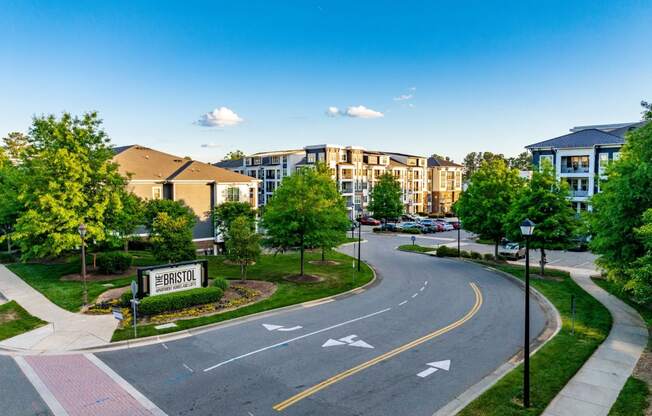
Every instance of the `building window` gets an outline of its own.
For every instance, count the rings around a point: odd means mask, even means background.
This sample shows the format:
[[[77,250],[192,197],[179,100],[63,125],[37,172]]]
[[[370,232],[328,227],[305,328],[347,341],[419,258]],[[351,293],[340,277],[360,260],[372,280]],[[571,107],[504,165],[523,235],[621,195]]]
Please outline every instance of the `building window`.
[[[609,157],[608,153],[600,153],[599,156],[599,169],[600,173],[604,173],[609,163]]]
[[[270,193],[274,192],[276,184],[274,181],[266,181],[266,187],[265,185],[266,191],[266,192]]]
[[[461,188],[461,170],[460,172],[459,170],[455,172],[455,188],[457,189]]]
[[[152,189],[152,199],[157,200],[162,199],[162,187],[160,186],[154,186]]]
[[[317,154],[317,159],[320,163],[321,162],[325,161],[325,153],[321,152]]]
[[[278,156],[272,156],[271,159],[271,164],[280,164],[280,157]]]
[[[343,151],[340,154],[340,162],[347,162],[347,152]]]
[[[246,158],[245,161],[245,165],[248,166],[249,166],[253,165],[253,159],[251,158]]]
[[[613,155],[613,161],[616,161],[620,159],[620,152],[614,152]]]
[[[261,163],[261,158],[259,157],[254,157],[253,160],[253,165],[260,165]]]
[[[307,162],[310,163],[315,163],[315,153],[308,153],[307,156]]]
[[[445,190],[446,188],[446,173],[444,172],[440,172],[440,188]]]
[[[584,156],[563,156],[561,159],[561,173],[589,173],[589,156],[588,155]]]
[[[267,170],[266,173],[265,178],[268,179],[276,179],[275,170]]]
[[[239,202],[240,200],[240,189],[237,187],[231,187],[227,188],[227,201],[230,202]]]

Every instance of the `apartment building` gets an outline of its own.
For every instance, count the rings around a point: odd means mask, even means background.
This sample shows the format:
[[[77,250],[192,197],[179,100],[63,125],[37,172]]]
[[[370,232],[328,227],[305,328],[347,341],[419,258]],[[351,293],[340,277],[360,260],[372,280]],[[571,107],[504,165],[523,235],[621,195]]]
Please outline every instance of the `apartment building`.
[[[258,205],[261,206],[266,204],[284,177],[288,176],[295,171],[297,164],[301,163],[305,157],[305,150],[286,150],[284,151],[260,152],[245,157],[241,159],[224,161],[216,163],[215,166],[230,170],[260,180],[260,185],[258,189]]]
[[[228,201],[246,202],[255,207],[258,205],[258,188],[259,180],[236,172],[197,161],[172,155],[138,145],[115,147],[113,161],[118,164],[120,173],[129,178],[128,189],[142,199],[168,199],[182,201],[194,211],[197,217],[197,222],[193,231],[193,239],[200,248],[212,248],[220,239],[219,233],[213,223],[211,214],[214,207]]]
[[[580,126],[570,129],[571,133],[529,145],[525,147],[532,153],[534,166],[539,166],[543,160],[548,160],[554,167],[557,177],[569,183],[571,192],[570,198],[575,209],[579,212],[590,209],[589,201],[592,196],[600,191],[600,181],[605,179],[605,168],[620,156],[620,150],[624,143],[626,133],[642,126],[647,122],[634,122],[615,124]]]
[[[428,166],[428,194],[429,198],[428,205],[428,212],[434,214],[443,215],[452,212],[453,205],[459,198],[462,192],[462,174],[464,167],[449,160],[430,157],[427,162]]]

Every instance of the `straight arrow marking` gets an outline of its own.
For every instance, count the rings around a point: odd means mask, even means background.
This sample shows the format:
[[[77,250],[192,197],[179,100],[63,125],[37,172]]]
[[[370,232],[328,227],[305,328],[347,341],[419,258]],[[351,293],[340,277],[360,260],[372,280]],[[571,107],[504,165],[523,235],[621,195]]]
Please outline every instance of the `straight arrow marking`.
[[[419,376],[417,377],[424,378],[438,371],[438,370],[439,369],[430,367],[423,371],[422,371],[416,375]]]
[[[282,327],[278,329],[278,331],[287,332],[293,331],[297,330],[302,329],[302,326],[293,326],[295,327],[288,328]]]
[[[449,371],[451,362],[450,360],[445,360],[443,361],[439,361],[435,362],[427,363],[428,366],[447,371]]]

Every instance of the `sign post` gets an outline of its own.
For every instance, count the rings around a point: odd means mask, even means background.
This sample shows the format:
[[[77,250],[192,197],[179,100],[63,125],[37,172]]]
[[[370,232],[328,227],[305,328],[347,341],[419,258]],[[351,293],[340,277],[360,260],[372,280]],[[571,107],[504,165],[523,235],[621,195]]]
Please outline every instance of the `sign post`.
[[[412,244],[413,246],[415,245],[416,237],[414,236],[411,237]]]
[[[131,299],[133,314],[133,321],[134,335],[134,339],[137,338],[137,307],[138,301],[137,297],[138,289],[138,285],[136,281],[132,281],[131,283],[132,301]]]

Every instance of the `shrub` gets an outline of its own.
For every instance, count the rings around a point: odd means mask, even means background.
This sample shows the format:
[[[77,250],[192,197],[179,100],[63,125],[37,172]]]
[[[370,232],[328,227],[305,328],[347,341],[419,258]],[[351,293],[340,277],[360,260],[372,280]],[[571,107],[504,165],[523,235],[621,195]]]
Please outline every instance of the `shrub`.
[[[466,258],[471,258],[471,253],[467,251],[462,250],[460,254],[461,257]]]
[[[475,259],[477,260],[482,259],[482,254],[478,252],[472,251],[470,253],[470,258]]]
[[[12,263],[16,260],[13,254],[8,252],[0,252],[0,264],[3,264]]]
[[[375,227],[371,230],[374,232],[381,232],[384,230],[380,227]]]
[[[223,292],[224,291],[229,287],[229,281],[223,278],[216,278],[213,283],[213,286],[220,288]]]
[[[135,239],[129,241],[129,250],[147,251],[151,250],[152,246],[151,240],[150,242],[148,238],[135,238]]]
[[[448,247],[443,245],[437,248],[437,253],[436,253],[438,257],[444,257],[449,256],[454,257],[452,256],[457,256],[457,249]]]
[[[198,305],[218,302],[223,295],[223,290],[218,287],[209,287],[205,288],[198,288],[167,294],[147,297],[141,300],[138,308],[140,313],[144,315],[152,315],[160,313],[179,310]]]
[[[126,292],[121,295],[119,304],[124,307],[131,307],[131,304],[132,294],[130,290],[127,290]]]
[[[196,250],[192,240],[193,236],[192,232],[194,225],[194,220],[190,220],[187,216],[173,217],[165,212],[161,212],[155,217],[152,227],[152,235],[150,239],[152,246],[152,253],[157,260],[172,263],[181,261],[192,260],[196,258]]]
[[[97,269],[103,274],[121,274],[131,267],[133,260],[132,256],[124,252],[109,252],[105,253],[100,253],[97,257]]]
[[[421,232],[419,229],[415,228],[409,228],[401,230],[401,232],[408,234],[421,234]]]
[[[485,253],[483,257],[485,261],[495,261],[496,259],[496,258],[493,254],[489,253]]]

